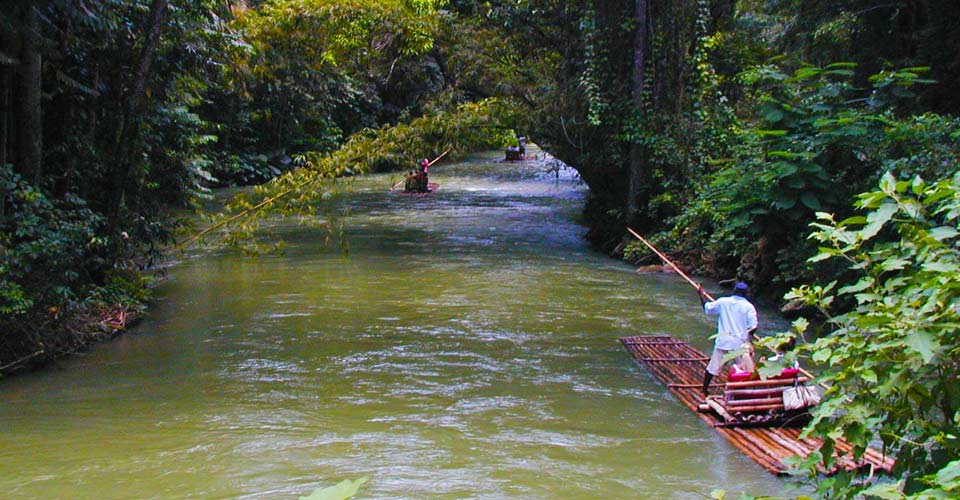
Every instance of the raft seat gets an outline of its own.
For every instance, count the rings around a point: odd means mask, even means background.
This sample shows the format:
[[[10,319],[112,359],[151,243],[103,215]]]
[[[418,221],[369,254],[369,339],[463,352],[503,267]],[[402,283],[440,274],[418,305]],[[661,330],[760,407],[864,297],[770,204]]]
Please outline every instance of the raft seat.
[[[751,380],[759,380],[759,376],[757,372],[750,372],[737,370],[735,367],[731,367],[727,379],[728,382],[739,382]],[[799,368],[786,368],[779,374],[768,379],[791,379],[797,377],[799,373]]]
[[[795,412],[786,412],[783,402],[783,393],[786,389],[805,383],[809,379],[800,376],[799,368],[787,368],[776,376],[761,380],[756,372],[744,372],[731,369],[722,396],[710,396],[705,402],[705,406],[718,413],[724,421],[723,425],[739,426],[744,425],[767,425],[801,423],[807,421]]]
[[[722,416],[727,425],[767,425],[805,422],[806,418],[798,418],[797,412],[787,412],[784,407],[783,392],[787,389],[808,381],[807,377],[801,377],[798,368],[787,368],[776,376],[761,380],[756,372],[743,372],[731,370],[722,397],[715,397],[710,406]]]

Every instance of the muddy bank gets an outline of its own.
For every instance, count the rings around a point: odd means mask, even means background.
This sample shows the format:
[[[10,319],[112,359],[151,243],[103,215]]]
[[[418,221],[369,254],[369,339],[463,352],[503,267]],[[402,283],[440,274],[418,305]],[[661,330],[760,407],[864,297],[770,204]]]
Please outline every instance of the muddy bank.
[[[143,316],[147,308],[153,280],[147,281],[137,272],[135,280],[126,281],[133,287],[127,290],[128,296],[114,297],[108,302],[103,302],[100,289],[95,295],[68,307],[49,306],[13,324],[11,333],[0,346],[0,377],[6,377],[45,367],[65,357],[88,348],[93,345],[110,340],[138,322]]]

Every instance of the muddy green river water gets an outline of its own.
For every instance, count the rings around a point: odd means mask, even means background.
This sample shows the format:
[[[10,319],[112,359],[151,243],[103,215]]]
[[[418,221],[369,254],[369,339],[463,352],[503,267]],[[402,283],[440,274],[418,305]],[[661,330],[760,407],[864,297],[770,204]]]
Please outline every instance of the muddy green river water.
[[[702,313],[694,290],[674,275],[644,275],[591,249],[577,220],[587,193],[569,171],[545,173],[541,163],[500,164],[493,153],[434,168],[430,179],[441,187],[429,198],[388,194],[392,178],[374,175],[355,180],[340,199],[349,254],[324,246],[317,229],[283,222],[272,229],[288,242],[285,255],[248,257],[225,251],[194,250],[175,257],[146,317],[125,334],[40,372],[0,381],[0,498],[9,499],[293,499],[344,479],[369,478],[356,499],[701,499],[715,488],[758,494],[787,494],[792,484],[764,472],[683,406],[619,347],[617,337],[643,333],[672,334],[706,350],[713,325]]]

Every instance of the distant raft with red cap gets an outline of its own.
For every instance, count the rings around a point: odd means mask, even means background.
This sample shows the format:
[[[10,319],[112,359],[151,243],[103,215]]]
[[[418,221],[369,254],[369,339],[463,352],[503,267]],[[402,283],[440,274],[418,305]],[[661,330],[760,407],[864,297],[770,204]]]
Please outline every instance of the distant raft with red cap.
[[[401,189],[397,189],[391,190],[391,192],[399,195],[420,197],[424,196],[428,196],[434,193],[439,189],[439,183],[427,183],[427,192],[415,191],[417,190],[409,191]]]
[[[409,172],[407,176],[392,187],[391,191],[407,195],[428,195],[439,188],[439,183],[428,183],[429,167],[431,166],[448,154],[450,150],[448,149],[432,161],[427,158],[420,160],[416,169]],[[404,186],[402,192],[396,189],[402,185]]]

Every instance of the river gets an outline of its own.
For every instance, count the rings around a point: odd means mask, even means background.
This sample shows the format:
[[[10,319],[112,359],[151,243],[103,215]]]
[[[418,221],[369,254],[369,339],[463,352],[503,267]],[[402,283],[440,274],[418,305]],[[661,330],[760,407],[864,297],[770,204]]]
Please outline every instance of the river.
[[[672,334],[706,351],[713,323],[701,313],[695,291],[674,275],[644,275],[591,249],[577,220],[586,194],[569,170],[545,173],[540,163],[500,164],[492,153],[433,168],[431,178],[441,188],[429,198],[387,194],[390,178],[377,174],[352,181],[340,201],[348,254],[325,245],[314,227],[285,223],[270,229],[288,242],[285,254],[250,258],[226,251],[193,251],[176,256],[146,318],[125,334],[37,373],[0,381],[0,488],[5,499],[292,499],[344,479],[369,478],[357,499],[701,499],[713,489],[783,496],[793,486],[764,472],[676,400],[619,347],[617,337],[645,333]],[[761,311],[762,321],[774,321],[768,311]]]

